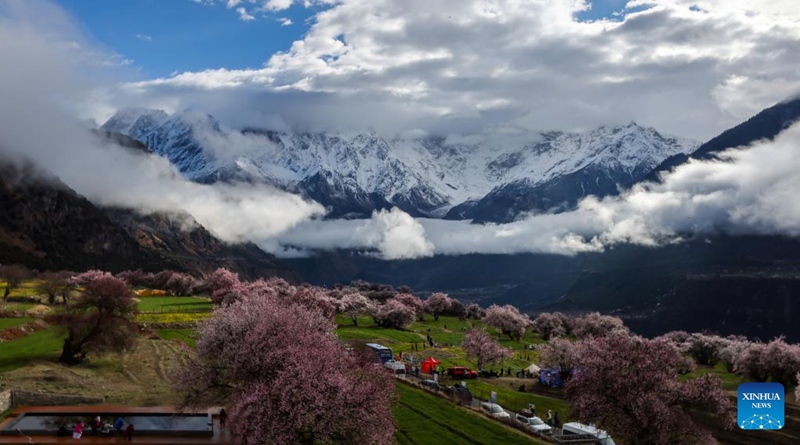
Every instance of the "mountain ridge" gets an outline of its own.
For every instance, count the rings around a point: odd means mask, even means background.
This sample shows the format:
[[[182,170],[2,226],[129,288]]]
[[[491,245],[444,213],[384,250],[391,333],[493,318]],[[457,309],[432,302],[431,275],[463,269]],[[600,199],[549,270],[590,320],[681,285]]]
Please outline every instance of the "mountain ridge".
[[[261,277],[279,276],[294,282],[299,281],[299,276],[274,257],[262,251],[252,243],[230,245],[222,242],[202,227],[187,214],[140,214],[134,210],[115,207],[98,207],[63,183],[56,177],[30,163],[19,165],[1,161],[0,166],[0,243],[0,263],[8,264],[19,263],[40,270],[84,270],[94,268],[116,272],[127,269],[139,269],[154,271],[169,269],[205,275],[220,267],[227,267],[250,279]]]
[[[599,128],[585,133],[548,132],[533,134],[523,140],[494,142],[468,142],[437,136],[414,138],[385,138],[373,133],[286,133],[250,128],[240,131],[228,128],[209,115],[191,111],[168,115],[161,110],[121,110],[102,125],[103,130],[122,133],[140,141],[152,152],[168,158],[186,178],[197,182],[236,181],[264,182],[318,201],[330,209],[329,217],[369,217],[372,211],[396,206],[414,216],[455,219],[470,219],[504,222],[523,212],[567,208],[588,194],[610,194],[635,182],[670,156],[693,151],[699,142],[667,136],[632,122],[626,125]],[[521,184],[528,190],[535,190],[544,199],[518,204],[510,218],[488,210],[492,196]],[[611,183],[595,187],[584,173],[603,175]],[[570,174],[578,185],[560,186]]]

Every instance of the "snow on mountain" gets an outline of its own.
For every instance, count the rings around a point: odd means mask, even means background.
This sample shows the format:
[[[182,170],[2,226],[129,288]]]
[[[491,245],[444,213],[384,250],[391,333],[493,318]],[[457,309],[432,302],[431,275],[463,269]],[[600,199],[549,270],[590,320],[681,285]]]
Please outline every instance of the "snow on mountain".
[[[513,219],[513,215],[483,218],[474,213],[487,198],[512,190],[523,198],[512,200],[511,213],[557,208],[560,202],[571,203],[586,194],[613,194],[617,187],[630,185],[654,169],[665,159],[676,154],[692,152],[700,143],[662,135],[652,128],[644,128],[633,122],[625,126],[605,127],[579,134],[552,132],[531,135],[526,141],[461,141],[436,136],[421,138],[384,138],[372,133],[286,133],[249,129],[241,131],[228,128],[208,115],[191,111],[167,115],[164,111],[128,109],[119,112],[103,125],[103,130],[121,133],[140,140],[152,151],[167,158],[189,179],[201,182],[242,180],[270,183],[280,188],[304,194],[330,208],[332,217],[369,215],[373,209],[397,206],[415,216],[425,216],[495,220]],[[528,202],[527,192],[547,195],[548,190],[558,190],[554,195]],[[492,201],[491,206],[503,205],[504,199]],[[564,183],[565,177],[576,182]]]

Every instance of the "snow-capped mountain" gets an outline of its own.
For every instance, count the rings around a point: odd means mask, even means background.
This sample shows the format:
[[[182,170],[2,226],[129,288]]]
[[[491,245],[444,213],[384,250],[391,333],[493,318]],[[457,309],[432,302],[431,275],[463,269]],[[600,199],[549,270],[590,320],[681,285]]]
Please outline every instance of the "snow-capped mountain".
[[[582,134],[552,132],[532,135],[526,140],[461,141],[440,137],[408,138],[384,138],[374,133],[284,133],[254,129],[236,130],[227,127],[208,115],[190,111],[169,115],[162,111],[146,110],[122,110],[102,126],[103,130],[127,135],[142,142],[152,151],[167,158],[189,179],[201,182],[229,181],[233,180],[267,182],[280,188],[304,194],[330,208],[332,217],[369,215],[372,210],[397,206],[413,215],[496,221],[509,221],[521,212],[566,209],[583,196],[614,194],[619,186],[629,186],[646,175],[668,157],[694,151],[700,143],[662,135],[652,128],[644,128],[633,122],[625,126],[604,127]]]

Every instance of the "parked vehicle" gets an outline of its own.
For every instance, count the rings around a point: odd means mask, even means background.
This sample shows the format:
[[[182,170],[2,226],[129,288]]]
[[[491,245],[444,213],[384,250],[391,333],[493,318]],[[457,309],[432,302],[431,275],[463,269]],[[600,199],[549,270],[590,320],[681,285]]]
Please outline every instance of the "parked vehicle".
[[[432,390],[439,391],[443,389],[436,381],[429,379],[419,381],[421,385]]]
[[[449,376],[456,378],[473,379],[478,377],[478,372],[461,366],[455,366],[447,369],[446,373]]]
[[[483,402],[481,405],[481,410],[493,417],[500,419],[509,419],[510,415],[499,405],[495,403]]]
[[[446,388],[446,394],[455,402],[461,404],[467,404],[471,403],[473,398],[472,394],[469,389],[461,385],[451,386]]]
[[[384,363],[384,367],[390,369],[394,374],[402,376],[406,376],[406,368],[404,363],[394,360],[390,360]]]
[[[490,370],[484,370],[480,371],[480,376],[483,377],[487,378],[490,377],[499,377],[498,373],[496,371]]]
[[[592,425],[587,425],[576,422],[570,422],[563,425],[562,430],[562,437],[577,436],[587,436],[595,439],[594,443],[598,445],[615,445],[614,441],[608,433],[599,429]]]
[[[375,343],[367,343],[366,346],[372,350],[373,350],[376,355],[376,357],[381,363],[385,363],[394,358],[393,353],[391,349],[382,345]]]
[[[519,423],[524,425],[528,428],[535,432],[542,434],[549,434],[552,432],[553,428],[545,423],[541,418],[534,416],[527,416],[521,413],[519,413],[515,416],[515,420]]]

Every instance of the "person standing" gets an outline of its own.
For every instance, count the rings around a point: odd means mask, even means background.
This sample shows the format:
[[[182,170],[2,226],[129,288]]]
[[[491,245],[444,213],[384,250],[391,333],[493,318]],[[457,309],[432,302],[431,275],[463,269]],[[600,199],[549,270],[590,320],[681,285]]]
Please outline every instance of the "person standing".
[[[123,433],[124,440],[131,441],[134,433],[134,425],[131,423],[127,425],[127,426]]]
[[[96,416],[92,423],[92,429],[93,435],[98,435],[102,427],[101,415],[97,415],[99,416]]]
[[[559,428],[561,425],[561,420],[559,412],[556,412],[554,418],[554,426],[555,428]]]
[[[226,426],[227,418],[227,414],[224,408],[220,410],[219,417],[219,421],[221,430],[224,430]]]
[[[84,426],[84,424],[82,421],[78,421],[73,431],[73,439],[80,439],[82,435]]]
[[[115,421],[114,425],[114,429],[118,432],[116,433],[122,433],[125,422],[122,416],[121,416]]]
[[[546,416],[546,423],[551,426],[553,425],[553,421],[552,410],[548,409]]]

